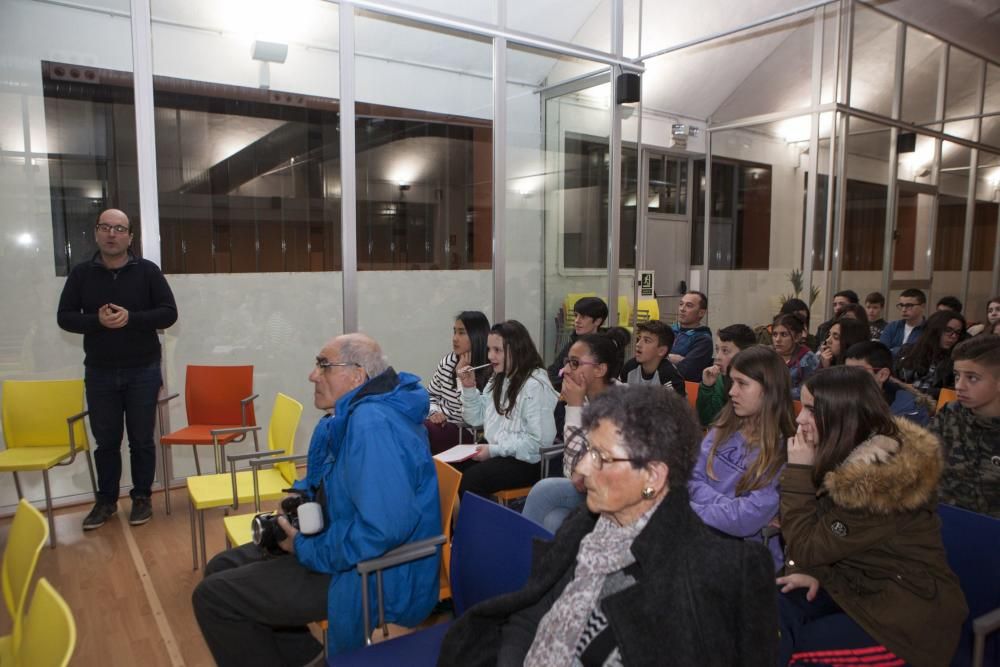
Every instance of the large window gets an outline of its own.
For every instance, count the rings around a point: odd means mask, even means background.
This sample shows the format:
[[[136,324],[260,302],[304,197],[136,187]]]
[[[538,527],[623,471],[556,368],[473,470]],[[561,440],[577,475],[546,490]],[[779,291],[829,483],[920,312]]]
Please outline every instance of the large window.
[[[647,205],[649,213],[656,213],[678,215],[686,215],[687,211],[688,179],[688,158],[666,155],[654,155],[649,158],[648,195]]]
[[[567,132],[565,142],[565,227],[563,231],[563,252],[565,268],[607,268],[608,206],[610,175],[608,142],[596,138]],[[634,146],[622,146],[622,199],[619,268],[635,268],[637,176],[637,152]]]
[[[769,269],[772,170],[769,165],[735,161],[712,159],[712,191],[710,241],[710,269]],[[694,182],[699,187],[692,227],[691,265],[704,265],[703,242],[706,188],[705,161],[699,160],[694,163]]]
[[[159,76],[154,79],[162,267],[166,273],[220,273],[328,271],[341,269],[340,233],[339,116],[337,100],[244,87],[201,83]],[[359,103],[357,126],[358,269],[365,270],[464,269],[490,267],[491,207],[473,196],[476,183],[491,181],[491,126],[490,122]],[[74,138],[86,138],[90,144],[49,156],[57,273],[64,276],[68,267],[93,253],[92,228],[98,212],[109,205],[125,209],[138,230],[138,196],[131,74],[89,68],[78,80],[68,80],[69,66],[45,63],[43,69],[48,132],[63,139],[50,145],[75,146]],[[404,174],[399,165],[420,163],[421,170]]]
[[[944,271],[962,271],[962,255],[964,239],[966,208],[966,199],[943,195],[939,198],[938,215],[938,226],[935,238],[934,269]],[[993,254],[997,230],[998,203],[977,201],[973,215],[973,233],[970,263],[970,271],[990,271],[993,267]]]

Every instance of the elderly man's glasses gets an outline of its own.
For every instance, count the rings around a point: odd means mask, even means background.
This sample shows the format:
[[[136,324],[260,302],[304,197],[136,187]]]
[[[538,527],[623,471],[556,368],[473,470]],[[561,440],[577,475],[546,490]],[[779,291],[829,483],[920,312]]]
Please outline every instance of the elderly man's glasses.
[[[112,225],[104,223],[97,223],[95,229],[101,233],[110,234],[113,232],[117,234],[126,234],[130,232],[130,228],[120,224]]]
[[[578,370],[581,365],[588,365],[593,366],[600,365],[596,362],[588,361],[572,357],[566,358],[566,363],[570,368],[572,370]]]
[[[331,362],[323,358],[317,358],[315,364],[316,368],[322,372],[324,372],[328,369],[336,367],[360,367],[360,365],[352,362]]]

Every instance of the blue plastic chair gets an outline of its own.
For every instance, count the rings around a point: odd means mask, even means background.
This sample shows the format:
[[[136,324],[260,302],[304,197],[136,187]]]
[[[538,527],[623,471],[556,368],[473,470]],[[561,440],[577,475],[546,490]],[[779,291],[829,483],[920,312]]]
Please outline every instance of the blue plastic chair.
[[[941,503],[939,513],[942,523],[942,537],[949,565],[958,577],[971,613],[963,625],[960,643],[952,662],[952,667],[963,667],[989,665],[1000,665],[1000,637],[988,634],[997,627],[997,621],[983,618],[992,613],[995,618],[1000,612],[1000,562],[997,558],[997,548],[1000,543],[1000,519]],[[973,629],[975,624],[984,630],[983,653],[978,655]]]
[[[471,493],[466,493],[462,499],[453,539],[450,577],[455,613],[459,615],[478,602],[520,589],[525,583],[530,573],[533,538],[552,539],[552,534],[536,523],[507,508]],[[450,624],[440,623],[427,629],[363,648],[328,657],[329,667],[394,667],[405,664],[411,667],[434,666],[437,662],[440,645]]]

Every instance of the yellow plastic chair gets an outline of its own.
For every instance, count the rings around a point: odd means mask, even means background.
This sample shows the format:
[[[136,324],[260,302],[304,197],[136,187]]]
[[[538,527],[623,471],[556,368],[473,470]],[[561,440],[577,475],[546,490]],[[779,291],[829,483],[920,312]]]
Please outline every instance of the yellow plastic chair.
[[[65,601],[45,578],[40,578],[34,592],[30,608],[24,622],[23,639],[14,654],[14,663],[20,667],[64,667],[69,664],[76,642],[76,627],[72,612]]]
[[[20,499],[11,527],[3,556],[3,563],[0,572],[4,600],[13,623],[13,630],[11,635],[0,637],[0,665],[12,664],[12,657],[21,640],[23,613],[29,587],[43,546],[49,535],[49,529],[44,516],[26,500]]]
[[[660,319],[660,314],[657,299],[644,299],[639,301],[636,310],[636,324],[643,323]]]
[[[2,386],[2,422],[6,449],[0,452],[0,472],[13,472],[18,498],[23,499],[18,472],[42,471],[49,528],[50,546],[54,549],[56,545],[50,483],[48,472],[53,467],[73,464],[78,451],[85,451],[92,487],[96,497],[96,484],[86,431],[83,420],[87,413],[84,409],[84,384],[82,379],[46,381],[5,381]]]
[[[273,462],[269,457],[281,457],[292,454],[295,436],[303,408],[299,402],[282,393],[277,393],[268,427],[268,451],[226,457],[232,464],[229,472],[188,477],[187,482],[191,528],[193,569],[198,569],[199,543],[201,566],[206,564],[204,512],[209,509],[230,506],[237,511],[240,502],[255,500],[258,512],[260,499],[276,499],[284,496],[283,490],[295,480],[295,469],[293,464],[287,461],[276,464],[274,468],[259,471],[252,466],[247,470],[236,471],[236,462],[252,459]],[[230,434],[239,431],[243,433],[259,430],[260,426],[242,426],[213,430],[212,435],[221,435],[220,431]],[[196,541],[196,514],[200,540]]]
[[[623,296],[618,296],[618,326],[624,327],[631,331],[630,321],[631,317],[631,306],[627,297]]]

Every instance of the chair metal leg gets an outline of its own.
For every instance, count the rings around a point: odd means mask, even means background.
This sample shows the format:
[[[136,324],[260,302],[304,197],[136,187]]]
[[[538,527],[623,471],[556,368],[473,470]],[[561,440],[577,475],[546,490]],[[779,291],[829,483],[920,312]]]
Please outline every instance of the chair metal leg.
[[[368,574],[365,572],[361,574],[362,596],[362,608],[365,645],[371,645],[371,639],[370,616],[368,594]]]
[[[50,534],[50,547],[54,549],[56,546],[55,534],[54,515],[53,511],[50,485],[49,481],[48,470],[42,470],[46,502],[46,508],[48,519]]]
[[[18,473],[15,470],[13,473],[17,495],[19,500],[23,499],[23,494],[19,479]]]
[[[89,449],[86,452],[86,456],[90,478],[95,496],[96,500],[97,490],[96,481],[92,455]]]
[[[189,515],[191,534],[192,558],[192,570],[198,570],[197,549],[197,543],[195,523],[195,511],[193,503],[191,500],[189,495],[188,499],[189,501]]]
[[[160,447],[161,460],[162,478],[162,483],[164,491],[165,509],[167,515],[171,515],[170,481],[169,477],[167,459],[167,454],[168,448],[161,444]]]
[[[198,512],[198,518],[200,537],[201,563],[203,573],[207,562],[206,555],[205,519],[205,511],[203,510]]]
[[[192,444],[192,448],[194,455],[196,466],[196,471],[199,476],[202,474],[200,466],[200,463],[198,455],[197,446]]]

